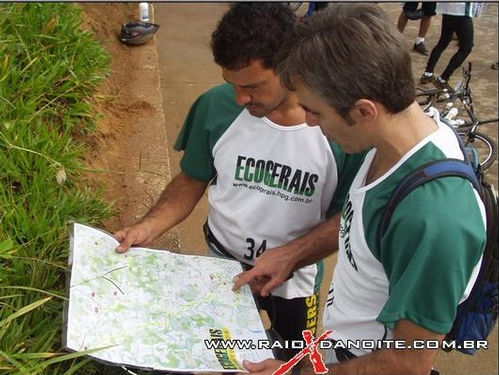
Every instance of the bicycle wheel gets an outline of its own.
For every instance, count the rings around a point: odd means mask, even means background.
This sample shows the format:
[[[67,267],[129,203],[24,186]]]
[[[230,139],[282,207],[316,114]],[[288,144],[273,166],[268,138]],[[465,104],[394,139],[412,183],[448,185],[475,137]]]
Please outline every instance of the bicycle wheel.
[[[422,107],[424,111],[425,110],[431,106],[434,102],[435,101],[431,95],[427,95],[429,96],[420,96],[416,97],[416,100],[420,107]]]
[[[493,164],[497,157],[497,146],[491,137],[485,134],[477,132],[471,134],[463,132],[458,132],[459,135],[463,140],[466,146],[470,147],[471,146],[477,150],[479,157],[481,168],[482,170],[486,170]]]

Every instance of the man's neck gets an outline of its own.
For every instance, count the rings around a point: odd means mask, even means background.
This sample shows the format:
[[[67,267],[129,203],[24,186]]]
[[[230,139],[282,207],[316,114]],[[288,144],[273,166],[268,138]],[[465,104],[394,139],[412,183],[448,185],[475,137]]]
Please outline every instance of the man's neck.
[[[273,122],[279,125],[284,126],[292,126],[301,124],[305,123],[305,112],[298,102],[298,99],[295,93],[288,93],[277,107],[272,110],[266,117]]]
[[[421,110],[417,103],[414,103],[402,112],[396,115],[388,115],[379,127],[379,136],[376,140],[374,145],[377,151],[374,159],[371,164],[366,180],[366,184],[373,182],[384,174],[396,164],[399,162],[402,157],[426,137],[433,133],[438,129],[438,125]]]

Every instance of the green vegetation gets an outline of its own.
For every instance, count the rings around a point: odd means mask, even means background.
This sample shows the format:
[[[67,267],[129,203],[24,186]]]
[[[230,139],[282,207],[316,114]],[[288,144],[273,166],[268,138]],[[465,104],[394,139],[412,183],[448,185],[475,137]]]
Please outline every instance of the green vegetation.
[[[95,191],[91,191],[79,181],[82,169],[80,158],[85,149],[83,144],[75,140],[75,136],[87,133],[95,127],[96,114],[91,107],[92,96],[109,71],[110,59],[106,51],[95,41],[90,33],[81,29],[82,15],[78,8],[70,4],[17,3],[13,4],[0,4],[0,374],[108,374],[89,360],[73,359],[80,354],[61,354],[62,321],[65,296],[65,272],[67,268],[69,222],[74,221],[90,224],[97,224],[110,214],[110,210]]]

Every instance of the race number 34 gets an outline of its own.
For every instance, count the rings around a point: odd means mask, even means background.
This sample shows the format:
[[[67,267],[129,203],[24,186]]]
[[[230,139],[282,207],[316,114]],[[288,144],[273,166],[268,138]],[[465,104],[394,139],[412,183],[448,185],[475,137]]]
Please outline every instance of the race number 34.
[[[248,244],[247,249],[248,251],[244,254],[244,258],[249,260],[253,260],[263,254],[266,249],[267,241],[264,239],[258,247],[258,245],[256,241],[252,238],[246,238],[247,246]]]

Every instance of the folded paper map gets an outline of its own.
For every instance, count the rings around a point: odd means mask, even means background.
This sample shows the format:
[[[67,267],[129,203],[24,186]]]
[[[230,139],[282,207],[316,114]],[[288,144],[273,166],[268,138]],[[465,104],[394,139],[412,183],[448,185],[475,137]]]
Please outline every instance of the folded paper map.
[[[168,251],[142,248],[131,248],[128,252],[121,254],[114,251],[118,243],[109,233],[80,224],[74,224],[70,244],[70,258],[69,298],[65,319],[64,346],[71,351],[83,351],[98,348],[106,348],[92,353],[92,357],[108,363],[138,368],[169,371],[222,372],[243,371],[242,360],[260,361],[274,356],[269,349],[258,349],[267,338],[250,289],[246,286],[236,293],[231,290],[233,277],[243,270],[237,261],[208,257],[176,254]]]

